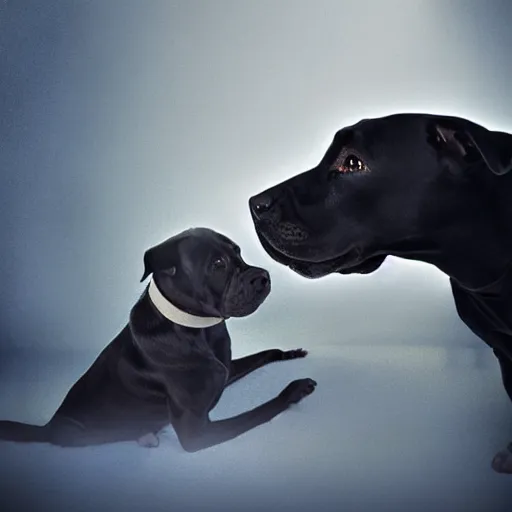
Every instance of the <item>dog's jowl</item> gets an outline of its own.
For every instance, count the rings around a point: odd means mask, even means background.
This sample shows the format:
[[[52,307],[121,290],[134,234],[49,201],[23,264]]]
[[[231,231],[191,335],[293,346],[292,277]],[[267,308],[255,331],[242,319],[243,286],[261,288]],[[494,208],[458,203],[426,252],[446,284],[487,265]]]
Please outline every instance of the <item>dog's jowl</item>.
[[[21,442],[46,442],[62,446],[84,446],[132,440],[142,446],[153,447],[159,445],[158,432],[171,423],[182,446],[187,451],[197,451],[232,439],[270,420],[314,391],[317,382],[308,378],[293,381],[273,399],[238,416],[218,421],[210,421],[209,413],[217,403],[225,387],[258,368],[272,362],[304,357],[307,353],[303,349],[291,350],[270,349],[235,360],[231,360],[231,342],[226,326],[226,320],[231,317],[244,317],[256,311],[270,293],[270,276],[264,269],[250,266],[243,260],[238,245],[223,235],[207,228],[196,228],[185,231],[146,251],[142,281],[151,276],[149,284],[131,311],[127,325],[103,351],[83,376],[75,383],[50,421],[43,427],[8,421],[0,421],[0,439]]]
[[[367,119],[337,132],[332,143],[318,165],[252,197],[249,204],[259,241],[270,256],[302,276],[315,279],[330,274],[370,273],[378,269],[388,255],[422,261],[435,265],[449,276],[458,313],[471,330],[492,348],[499,362],[506,391],[512,400],[512,172],[512,135],[498,131],[492,131],[466,119],[425,114],[397,114],[381,118]],[[494,457],[492,465],[497,472],[512,473],[512,445]]]

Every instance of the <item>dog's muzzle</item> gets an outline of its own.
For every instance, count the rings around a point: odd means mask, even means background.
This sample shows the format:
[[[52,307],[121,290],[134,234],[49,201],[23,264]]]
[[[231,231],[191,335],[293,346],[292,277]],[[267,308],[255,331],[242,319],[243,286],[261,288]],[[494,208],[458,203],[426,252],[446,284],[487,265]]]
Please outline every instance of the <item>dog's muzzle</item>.
[[[266,270],[258,268],[250,268],[246,273],[244,277],[244,282],[245,280],[254,293],[258,295],[262,293],[269,292],[271,283],[269,274]]]
[[[237,317],[246,316],[254,312],[266,298],[270,292],[271,288],[271,282],[269,273],[265,270],[257,267],[252,267],[242,273],[234,275],[227,289],[227,292],[223,301],[227,316],[233,316]]]

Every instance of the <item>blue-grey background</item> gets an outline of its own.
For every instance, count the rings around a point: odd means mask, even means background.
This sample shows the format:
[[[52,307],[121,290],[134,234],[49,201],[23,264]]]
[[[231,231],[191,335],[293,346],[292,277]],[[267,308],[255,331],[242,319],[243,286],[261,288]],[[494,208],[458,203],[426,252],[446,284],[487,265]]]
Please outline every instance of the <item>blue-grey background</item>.
[[[49,419],[70,386],[125,323],[129,310],[141,292],[142,256],[146,248],[187,227],[205,225],[221,231],[241,243],[247,261],[268,267],[273,278],[273,294],[254,316],[229,322],[235,356],[271,347],[306,347],[311,353],[305,360],[269,366],[228,389],[212,417],[229,417],[270,399],[291,380],[309,375],[320,383],[315,394],[274,421],[233,441],[193,455],[182,452],[172,432],[166,433],[158,450],[147,450],[128,444],[79,450],[63,450],[48,446],[0,445],[1,510],[196,510],[304,510],[481,512],[512,510],[512,481],[489,470],[494,453],[512,439],[512,415],[493,356],[457,318],[446,277],[428,265],[391,259],[374,275],[304,280],[272,262],[257,243],[247,208],[248,196],[318,163],[335,130],[361,119],[395,112],[420,111],[465,116],[496,130],[512,131],[511,68],[510,63],[512,5],[509,1],[445,0],[216,0],[4,0],[0,2],[0,279],[0,417],[41,424]]]

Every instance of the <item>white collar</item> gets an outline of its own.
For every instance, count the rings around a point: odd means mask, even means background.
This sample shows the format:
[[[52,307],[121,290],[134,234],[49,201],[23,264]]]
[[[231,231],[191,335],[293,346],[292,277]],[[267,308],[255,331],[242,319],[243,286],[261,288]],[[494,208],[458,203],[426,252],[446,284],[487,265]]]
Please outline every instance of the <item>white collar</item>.
[[[180,309],[174,305],[166,298],[163,295],[152,278],[150,282],[148,292],[150,299],[158,311],[169,320],[179,325],[194,328],[207,328],[221,323],[224,319],[220,317],[203,317],[190,314]]]

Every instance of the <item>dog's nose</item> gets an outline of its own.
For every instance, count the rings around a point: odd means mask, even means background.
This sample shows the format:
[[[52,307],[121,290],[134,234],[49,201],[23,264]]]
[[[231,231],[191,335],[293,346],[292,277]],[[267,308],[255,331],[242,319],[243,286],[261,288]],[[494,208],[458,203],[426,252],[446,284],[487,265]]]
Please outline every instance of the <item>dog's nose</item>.
[[[250,208],[253,214],[257,217],[266,212],[271,208],[274,201],[272,196],[267,191],[257,195],[250,198],[249,202]]]
[[[258,275],[251,278],[250,282],[251,286],[255,289],[256,292],[262,292],[270,286],[270,274],[266,271],[262,271],[258,273]]]

